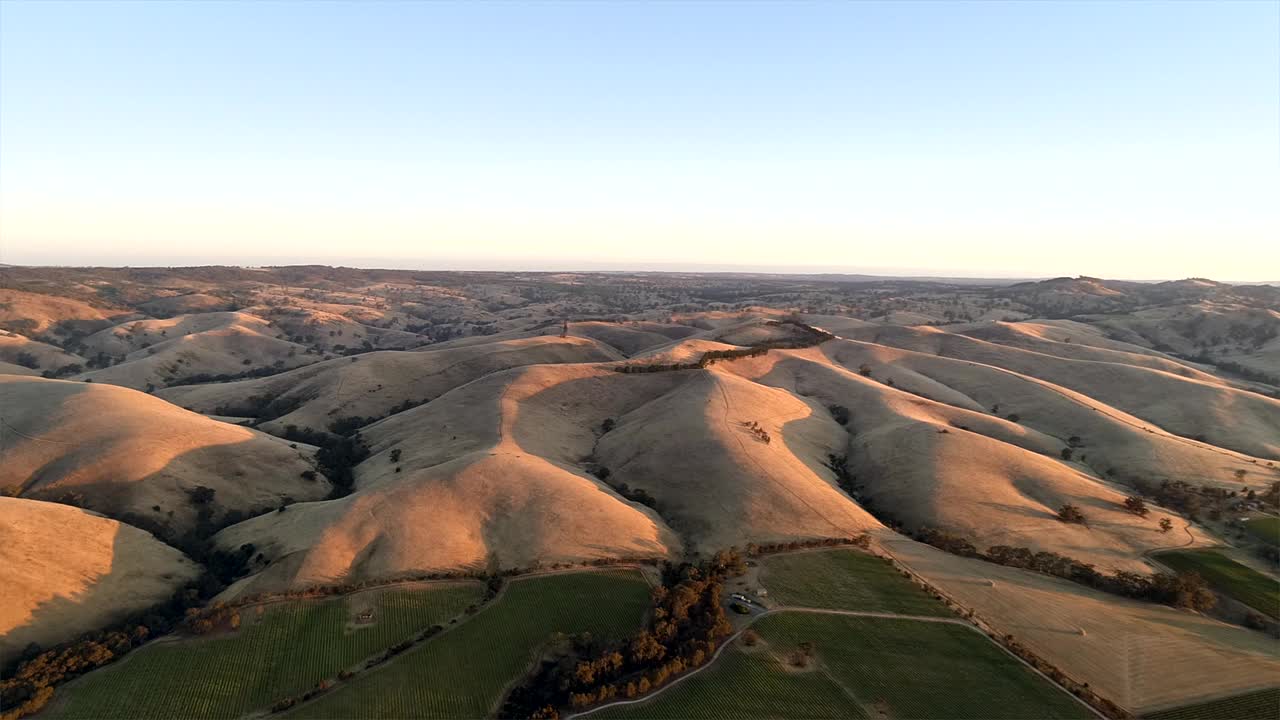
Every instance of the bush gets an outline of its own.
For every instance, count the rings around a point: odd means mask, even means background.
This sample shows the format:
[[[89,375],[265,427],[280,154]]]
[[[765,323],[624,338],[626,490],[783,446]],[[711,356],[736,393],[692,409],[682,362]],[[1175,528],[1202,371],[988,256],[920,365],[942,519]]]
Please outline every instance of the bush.
[[[1133,514],[1143,517],[1147,516],[1149,512],[1144,500],[1140,497],[1136,496],[1129,496],[1124,501],[1124,506],[1127,511]]]
[[[1058,519],[1064,523],[1081,524],[1086,524],[1086,519],[1083,513],[1077,506],[1070,504],[1065,504],[1059,510],[1057,514]]]
[[[35,355],[29,352],[21,352],[16,355],[15,363],[29,369],[38,369],[40,364]]]

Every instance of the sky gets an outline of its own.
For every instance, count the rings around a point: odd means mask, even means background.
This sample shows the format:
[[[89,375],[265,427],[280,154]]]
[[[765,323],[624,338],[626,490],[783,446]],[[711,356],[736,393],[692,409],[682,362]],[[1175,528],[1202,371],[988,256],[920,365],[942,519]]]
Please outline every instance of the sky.
[[[1280,2],[586,2],[31,2],[0,0],[0,264],[137,265],[314,263],[445,269],[689,269],[1036,277],[1083,274],[1134,279],[1280,280]]]

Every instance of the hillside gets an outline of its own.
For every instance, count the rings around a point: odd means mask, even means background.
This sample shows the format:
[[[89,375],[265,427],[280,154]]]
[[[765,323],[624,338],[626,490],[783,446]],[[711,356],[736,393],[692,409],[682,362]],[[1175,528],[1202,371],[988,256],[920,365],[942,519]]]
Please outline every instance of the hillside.
[[[358,426],[431,399],[492,372],[518,366],[546,363],[602,362],[620,358],[616,352],[591,340],[578,338],[534,337],[462,347],[412,352],[373,352],[347,358],[338,358],[270,377],[245,381],[165,389],[158,394],[168,401],[203,413],[258,418],[264,431],[282,434],[289,425],[327,433],[336,421],[354,418]]]
[[[176,588],[198,576],[200,566],[145,532],[91,512],[60,504],[0,496],[0,663],[6,663],[32,642],[47,647],[118,620],[127,615],[168,599]]]
[[[193,531],[200,522],[217,523],[233,512],[241,515],[277,506],[288,499],[303,500],[325,497],[330,488],[323,476],[301,477],[313,468],[309,454],[271,436],[197,415],[146,394],[114,386],[5,375],[0,377],[0,449],[5,461],[0,466],[0,486],[25,498],[65,501],[149,528],[169,538]],[[196,493],[202,486],[213,493]]]

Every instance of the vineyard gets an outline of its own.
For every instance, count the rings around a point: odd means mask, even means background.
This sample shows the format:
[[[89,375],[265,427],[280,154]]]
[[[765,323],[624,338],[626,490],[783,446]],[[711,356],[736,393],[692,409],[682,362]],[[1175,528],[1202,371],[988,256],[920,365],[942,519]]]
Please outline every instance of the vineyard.
[[[627,571],[603,571],[545,575],[512,581],[497,601],[466,622],[379,668],[360,676],[288,714],[292,718],[477,718],[491,715],[507,687],[523,675],[537,652],[555,633],[574,634],[588,632],[600,639],[623,637],[639,627],[650,604],[648,586],[638,573]]]
[[[845,549],[792,553],[770,556],[762,561],[761,581],[769,591],[772,599],[780,604],[816,608],[889,612],[912,615],[949,616],[950,612],[945,605],[903,576],[886,559],[863,552]]]
[[[985,719],[1006,718],[1091,718],[1093,713],[970,628],[956,624],[805,613],[783,613],[764,617],[753,626],[760,638],[755,647],[729,648],[716,665],[647,703],[609,708],[591,718],[793,718],[862,717]]]
[[[1269,689],[1153,713],[1144,716],[1144,720],[1274,720],[1280,713],[1280,688]]]
[[[1196,572],[1212,587],[1273,618],[1280,618],[1280,588],[1274,580],[1213,550],[1164,551],[1157,556],[1157,560],[1179,572]]]
[[[293,602],[241,609],[241,629],[225,636],[153,643],[142,648],[119,663],[90,674],[60,691],[63,700],[55,715],[65,718],[231,718],[270,706],[275,700],[302,692],[394,644],[407,639],[434,624],[444,623],[481,598],[484,589],[477,583],[457,583],[424,589],[372,591],[363,601],[371,606],[374,620],[365,626],[352,626],[351,597]]]
[[[714,720],[738,718],[820,719],[867,718],[867,712],[823,672],[789,672],[778,659],[762,651],[757,653],[736,645],[725,650],[715,664],[698,675],[667,690],[652,702],[607,708],[589,715],[590,720],[641,718],[648,720]]]

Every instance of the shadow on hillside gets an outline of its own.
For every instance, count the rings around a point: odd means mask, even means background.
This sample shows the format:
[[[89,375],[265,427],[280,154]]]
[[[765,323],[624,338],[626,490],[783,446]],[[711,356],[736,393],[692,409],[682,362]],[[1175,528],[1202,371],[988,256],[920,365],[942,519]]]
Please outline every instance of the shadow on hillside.
[[[7,578],[0,605],[0,665],[5,665],[19,656],[30,643],[46,648],[119,621],[131,614],[167,600],[178,586],[196,576],[194,563],[182,561],[183,556],[142,531],[116,524],[109,537],[95,536],[91,530],[77,523],[57,529],[64,533],[57,540],[76,545],[65,550],[51,546],[28,549],[9,572],[23,575],[23,579]],[[89,561],[71,568],[61,566],[71,554],[92,556]],[[154,563],[153,567],[137,568],[138,555],[145,552]],[[43,562],[58,568],[48,573],[39,567]],[[155,543],[154,553],[146,551],[147,542]],[[188,573],[183,572],[184,566],[192,570]]]

